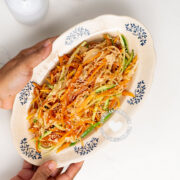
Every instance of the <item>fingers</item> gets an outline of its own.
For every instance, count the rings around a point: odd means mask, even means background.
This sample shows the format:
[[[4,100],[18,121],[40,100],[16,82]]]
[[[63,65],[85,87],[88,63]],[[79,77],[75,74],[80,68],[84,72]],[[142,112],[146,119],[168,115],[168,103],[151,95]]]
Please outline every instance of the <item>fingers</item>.
[[[56,37],[52,37],[44,40],[40,42],[29,48],[25,49],[20,52],[21,55],[27,56],[33,53],[38,49],[42,48],[46,43],[47,41],[51,43],[51,44],[56,40],[58,36],[54,36]]]
[[[23,169],[18,173],[17,177],[18,177],[24,180],[25,179],[31,179],[32,178],[34,173],[33,170],[29,169]]]
[[[26,161],[24,161],[23,164],[23,169],[32,169],[32,164],[31,164]]]
[[[36,51],[28,56],[24,59],[24,65],[29,68],[31,68],[31,69],[35,67],[49,55],[52,49],[52,45],[50,41],[48,40],[45,44],[45,45],[38,49],[36,49]]]
[[[54,36],[56,37],[52,37],[44,40],[34,45],[33,47],[29,48],[30,49],[36,49],[43,46],[47,41],[51,41],[49,42],[52,43],[56,40],[58,36]]]
[[[47,180],[49,176],[51,176],[55,171],[57,166],[56,162],[52,161],[49,161],[45,163],[40,166],[35,173],[32,179],[30,180]]]
[[[6,97],[5,101],[1,100],[0,101],[0,108],[2,108],[8,110],[12,109],[13,104],[14,100],[15,97],[10,95],[7,97]]]
[[[12,180],[22,180],[23,178],[23,180],[27,179],[31,179],[34,173],[32,169],[32,165],[29,163],[25,161],[24,161],[22,169],[18,174],[18,175],[11,179]]]
[[[75,163],[71,164],[65,172],[57,177],[56,180],[72,180],[80,170],[84,162],[78,162],[80,163]]]
[[[51,175],[52,177],[56,177],[58,175],[62,172],[63,168],[59,168],[55,170]]]
[[[25,66],[26,67],[31,68],[31,69],[38,65],[38,64],[46,58],[47,58],[50,53],[52,49],[52,45],[54,41],[57,37],[54,37],[47,39],[37,44],[30,48],[26,49],[22,51],[21,52],[18,56],[18,59],[23,59],[23,63]],[[19,61],[19,63],[22,63],[22,61]]]

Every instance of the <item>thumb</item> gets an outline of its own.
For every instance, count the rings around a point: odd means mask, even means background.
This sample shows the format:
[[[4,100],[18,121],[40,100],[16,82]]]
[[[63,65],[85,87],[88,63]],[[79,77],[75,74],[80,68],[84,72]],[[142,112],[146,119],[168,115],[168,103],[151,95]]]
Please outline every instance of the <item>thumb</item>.
[[[37,66],[42,61],[46,58],[48,57],[51,52],[52,48],[52,42],[48,39],[49,40],[45,41],[43,45],[36,49],[33,53],[28,55],[24,60],[25,65],[28,67],[33,68]]]
[[[47,162],[41,165],[37,170],[31,180],[47,180],[50,175],[54,173],[52,172],[55,172],[57,166],[56,162],[52,161],[47,161]]]

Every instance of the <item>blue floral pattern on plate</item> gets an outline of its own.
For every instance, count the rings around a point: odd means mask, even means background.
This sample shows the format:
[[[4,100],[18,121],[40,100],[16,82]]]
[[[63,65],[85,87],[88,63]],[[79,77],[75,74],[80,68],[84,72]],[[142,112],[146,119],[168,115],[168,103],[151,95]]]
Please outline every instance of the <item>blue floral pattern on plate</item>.
[[[76,28],[67,36],[65,41],[65,45],[71,45],[74,41],[83,36],[87,36],[90,35],[90,32],[87,28],[83,27],[78,27]]]
[[[31,148],[27,141],[27,138],[23,138],[20,143],[20,148],[23,154],[27,156],[28,158],[37,159],[42,159],[42,157],[41,153],[37,152],[34,148]]]
[[[134,23],[127,23],[129,24],[125,24],[126,30],[133,33],[133,35],[137,36],[140,41],[140,45],[143,46],[146,44],[147,40],[147,34],[143,28],[138,25],[137,25]]]
[[[99,141],[99,138],[97,138],[93,137],[92,139],[83,146],[78,146],[80,147],[75,146],[74,149],[74,151],[78,154],[82,156],[82,155],[86,155],[92,151],[95,149],[93,148],[96,148]]]
[[[21,104],[22,105],[26,104],[31,91],[33,89],[34,85],[33,86],[33,81],[29,81],[31,82],[28,82],[26,86],[25,86],[23,90],[21,90],[19,98],[19,100]]]
[[[141,81],[137,83],[137,87],[135,91],[135,97],[131,98],[132,99],[127,100],[127,104],[128,103],[131,105],[138,104],[142,99],[145,93],[146,86],[144,80]]]

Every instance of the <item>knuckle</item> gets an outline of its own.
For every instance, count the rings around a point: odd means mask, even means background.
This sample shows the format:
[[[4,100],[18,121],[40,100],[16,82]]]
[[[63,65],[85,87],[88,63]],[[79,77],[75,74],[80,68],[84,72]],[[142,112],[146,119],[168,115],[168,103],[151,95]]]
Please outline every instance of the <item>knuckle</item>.
[[[27,51],[27,49],[24,49],[20,51],[19,55],[25,55]]]

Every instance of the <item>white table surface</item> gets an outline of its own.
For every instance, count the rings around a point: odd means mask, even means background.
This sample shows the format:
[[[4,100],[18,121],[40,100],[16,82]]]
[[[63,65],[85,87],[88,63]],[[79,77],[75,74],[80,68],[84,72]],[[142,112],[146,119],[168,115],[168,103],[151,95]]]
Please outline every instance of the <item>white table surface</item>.
[[[103,14],[109,13],[132,16],[145,24],[152,34],[154,40],[157,56],[157,62],[153,85],[150,93],[143,105],[133,116],[133,131],[127,139],[118,143],[114,143],[106,147],[85,162],[84,166],[75,179],[80,180],[90,180],[94,179],[103,180],[133,180],[157,180],[161,179],[166,180],[179,180],[180,178],[180,89],[180,42],[180,13],[179,9],[180,5],[180,0],[84,0],[51,0],[48,14],[41,24],[30,26],[26,26],[19,23],[12,17],[3,0],[0,0],[0,47],[6,49],[9,57],[13,57],[23,48],[30,46],[34,43],[50,36],[60,34],[73,25],[84,20]],[[22,164],[22,160],[16,151],[12,143],[10,128],[10,112],[0,109],[0,180],[8,180],[20,170]],[[1,57],[0,61],[7,61],[7,55],[1,53]]]

